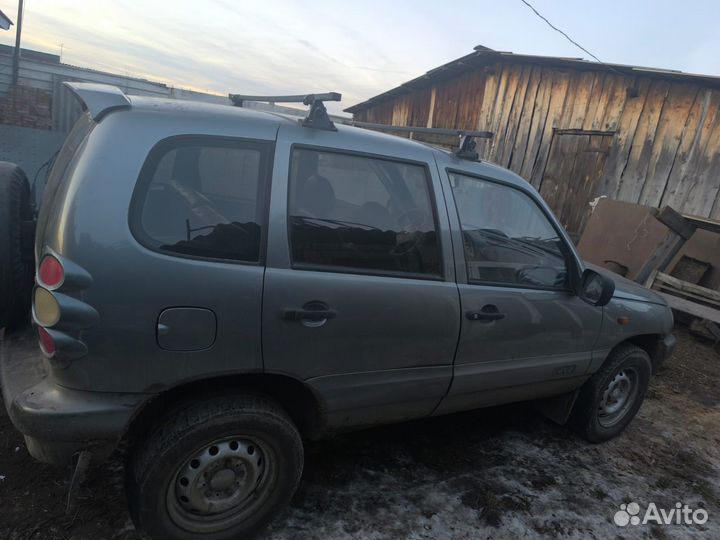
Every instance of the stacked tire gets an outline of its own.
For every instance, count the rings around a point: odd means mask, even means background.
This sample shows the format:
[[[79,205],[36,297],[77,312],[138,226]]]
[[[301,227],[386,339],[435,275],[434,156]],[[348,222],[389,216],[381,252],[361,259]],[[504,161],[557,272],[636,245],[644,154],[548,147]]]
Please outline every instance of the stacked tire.
[[[12,329],[21,325],[27,320],[30,308],[34,269],[34,263],[32,253],[33,209],[30,198],[30,187],[27,177],[21,168],[14,164],[0,161],[0,328],[5,327]]]

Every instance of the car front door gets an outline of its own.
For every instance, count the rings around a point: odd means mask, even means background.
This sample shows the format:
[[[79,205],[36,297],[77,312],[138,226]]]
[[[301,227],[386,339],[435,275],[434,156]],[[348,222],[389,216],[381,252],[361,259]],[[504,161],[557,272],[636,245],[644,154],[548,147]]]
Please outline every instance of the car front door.
[[[452,364],[460,327],[458,294],[454,276],[448,218],[443,205],[435,206],[435,196],[442,200],[436,166],[431,168],[432,152],[420,147],[409,150],[408,159],[356,152],[362,142],[345,142],[353,151],[340,149],[344,134],[283,125],[278,136],[271,201],[271,213],[263,303],[263,354],[265,371],[289,375],[306,382],[323,401],[330,427],[366,425],[429,415],[447,391],[452,375]]]
[[[559,394],[574,388],[582,381],[590,365],[593,347],[600,330],[603,309],[584,302],[573,291],[573,281],[577,275],[579,263],[567,240],[540,200],[517,185],[449,170],[445,178],[456,213],[452,214],[462,315],[462,328],[455,364],[453,385],[437,413]]]

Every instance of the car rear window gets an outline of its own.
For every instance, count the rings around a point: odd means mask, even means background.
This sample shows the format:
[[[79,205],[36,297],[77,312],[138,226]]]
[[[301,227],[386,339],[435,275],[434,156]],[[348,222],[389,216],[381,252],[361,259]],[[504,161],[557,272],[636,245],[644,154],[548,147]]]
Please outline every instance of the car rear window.
[[[157,250],[186,256],[259,263],[264,211],[265,190],[269,168],[269,143],[213,137],[182,137],[162,142],[152,150],[143,168],[134,199],[131,220],[133,231],[143,244]]]

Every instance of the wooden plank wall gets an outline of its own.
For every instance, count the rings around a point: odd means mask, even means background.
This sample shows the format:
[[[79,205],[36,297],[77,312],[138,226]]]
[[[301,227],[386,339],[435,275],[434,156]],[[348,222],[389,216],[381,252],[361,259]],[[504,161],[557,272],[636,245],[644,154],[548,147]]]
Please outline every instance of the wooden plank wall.
[[[447,81],[381,103],[355,115],[358,120],[405,125],[486,129],[496,133],[491,141],[477,141],[481,158],[509,168],[524,177],[539,189],[550,152],[554,131],[560,129],[614,132],[602,176],[592,197],[603,195],[628,202],[654,206],[670,205],[683,213],[720,219],[720,91],[684,82],[676,82],[649,76],[626,76],[609,72],[580,71],[505,61],[468,72]],[[435,100],[430,123],[430,106],[434,92]],[[576,202],[585,206],[586,200]]]

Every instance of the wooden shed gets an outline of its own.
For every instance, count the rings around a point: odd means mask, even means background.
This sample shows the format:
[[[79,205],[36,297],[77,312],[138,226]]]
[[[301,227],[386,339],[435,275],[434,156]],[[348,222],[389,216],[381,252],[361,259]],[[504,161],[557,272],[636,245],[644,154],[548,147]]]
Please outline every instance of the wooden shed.
[[[473,53],[451,62],[402,85],[347,109],[356,120],[396,125],[491,130],[495,135],[492,140],[478,140],[479,157],[516,171],[536,187],[571,233],[581,233],[587,216],[589,202],[600,196],[652,206],[670,205],[682,213],[720,219],[720,77],[687,74],[678,71],[591,62],[582,59],[533,56],[499,52],[478,45]]]

